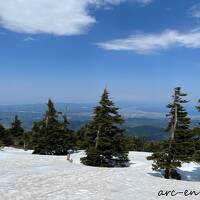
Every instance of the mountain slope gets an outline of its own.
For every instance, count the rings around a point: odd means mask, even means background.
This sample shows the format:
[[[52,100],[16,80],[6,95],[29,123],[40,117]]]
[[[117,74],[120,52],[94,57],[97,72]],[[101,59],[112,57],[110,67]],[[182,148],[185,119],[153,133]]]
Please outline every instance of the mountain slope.
[[[128,135],[132,136],[145,137],[146,140],[151,141],[157,141],[165,139],[168,137],[168,134],[163,128],[151,126],[145,125],[147,126],[143,125],[145,126],[139,126],[131,128],[127,128]]]
[[[159,173],[153,172],[151,169],[151,162],[146,160],[146,156],[150,154],[142,152],[130,152],[129,157],[132,164],[130,168],[104,168],[90,167],[80,164],[80,157],[83,156],[83,152],[76,153],[72,155],[74,162],[70,163],[62,156],[48,156],[32,155],[31,151],[25,152],[24,151],[10,148],[5,148],[4,151],[0,151],[0,188],[1,200],[12,200],[16,199],[33,200],[68,200],[66,199],[75,200],[134,200],[145,200],[170,199],[176,200],[185,199],[199,199],[200,196],[184,198],[183,194],[180,194],[174,197],[158,197],[158,192],[161,190],[174,190],[178,192],[186,190],[199,191],[199,182],[185,181],[168,180],[161,178]],[[200,181],[200,165],[188,164],[183,166],[183,170],[180,172],[186,177],[184,179]]]

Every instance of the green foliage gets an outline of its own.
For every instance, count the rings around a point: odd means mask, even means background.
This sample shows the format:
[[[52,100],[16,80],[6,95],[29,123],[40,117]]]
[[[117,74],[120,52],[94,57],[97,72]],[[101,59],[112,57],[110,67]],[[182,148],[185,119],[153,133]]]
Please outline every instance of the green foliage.
[[[7,143],[7,147],[8,146],[12,145],[10,146],[22,147],[23,145],[24,140],[23,142],[23,140],[24,130],[22,126],[22,123],[16,114],[14,121],[11,124],[11,128],[10,128],[7,130],[6,131],[8,141],[10,144],[8,145]]]
[[[166,131],[170,131],[172,135],[171,134],[171,139],[167,140],[160,144],[160,148],[155,151],[148,159],[154,161],[153,165],[153,169],[155,170],[160,169],[165,169],[165,177],[167,178],[172,177],[170,173],[176,169],[178,167],[180,167],[182,162],[188,162],[192,161],[195,148],[193,140],[193,135],[190,129],[189,130],[190,124],[190,117],[189,119],[188,114],[182,105],[188,102],[182,98],[186,96],[186,94],[182,93],[180,87],[177,87],[173,96],[173,102],[167,106],[170,110],[169,114],[167,115],[169,118],[169,124]]]
[[[86,165],[93,166],[103,166],[103,158],[104,157],[100,156],[99,155],[96,148],[95,147],[91,147],[87,149],[87,157],[85,157],[81,158],[82,163]]]
[[[130,136],[132,137],[128,136],[126,140],[127,140],[127,145],[128,151],[138,151],[149,152],[153,152],[158,151],[159,147],[160,149],[161,142],[155,141],[149,141],[145,139],[147,138],[143,137],[142,138],[135,136]]]
[[[32,143],[32,132],[31,131],[25,132],[24,133],[22,139],[23,137],[23,146],[24,150],[32,149],[33,148]]]
[[[167,140],[166,141],[160,142],[156,149],[156,151],[150,156],[146,158],[149,160],[154,160],[152,167],[153,170],[164,169],[173,169],[179,167],[181,167],[181,161],[175,159],[176,150],[175,147],[175,141],[171,141]],[[169,148],[169,143],[171,143],[171,148]]]
[[[130,137],[127,137],[127,147],[129,151],[145,151],[145,143],[146,143],[144,138],[141,138],[133,136],[132,137],[128,136]]]
[[[87,124],[81,128],[76,132],[77,142],[76,140],[76,145],[77,149],[85,149],[87,148],[89,144],[88,143],[88,139],[89,135],[88,132],[88,128],[90,128],[89,124],[90,125],[89,123]]]
[[[33,132],[33,138],[34,154],[55,155],[65,155],[67,154],[69,149],[73,149],[75,142],[75,138],[74,134],[72,130],[68,129],[68,122],[67,117],[66,115],[62,115],[62,113],[57,112],[52,101],[50,99],[47,104],[48,108],[48,109],[43,120],[35,123],[32,130]],[[62,117],[62,120],[59,119]]]
[[[2,141],[0,139],[0,151],[4,146],[4,145]]]
[[[6,130],[3,125],[0,124],[0,146],[3,146],[8,144],[9,147],[10,143],[12,143],[11,139],[10,138],[6,133]]]
[[[18,137],[22,138],[21,137],[23,136],[24,130],[22,127],[22,123],[19,119],[17,115],[16,115],[14,120],[11,125],[11,128],[9,130],[12,136],[17,138]]]
[[[128,127],[124,127],[126,128],[126,131],[127,135],[131,136],[144,137],[145,137],[146,140],[151,141],[161,141],[169,138],[169,136],[168,132],[166,132],[164,128],[153,126],[147,125],[149,126],[145,125],[142,125],[144,126],[137,126],[132,128]],[[129,120],[130,122],[130,119]]]
[[[200,127],[194,127],[192,131],[193,134],[195,139],[194,141],[195,143],[195,152],[193,156],[193,160],[196,162],[200,163]],[[198,100],[198,106],[196,106],[197,109],[200,113],[200,100]]]
[[[118,112],[119,109],[115,107],[113,103],[109,98],[109,94],[105,88],[99,104],[100,105],[95,108],[93,120],[87,125],[85,132],[86,142],[87,146],[86,153],[87,157],[83,158],[82,159],[83,164],[95,166],[104,166],[111,167],[117,165],[122,166],[124,162],[128,162],[128,153],[126,144],[126,140],[124,134],[124,130],[120,127],[124,121],[122,117]]]

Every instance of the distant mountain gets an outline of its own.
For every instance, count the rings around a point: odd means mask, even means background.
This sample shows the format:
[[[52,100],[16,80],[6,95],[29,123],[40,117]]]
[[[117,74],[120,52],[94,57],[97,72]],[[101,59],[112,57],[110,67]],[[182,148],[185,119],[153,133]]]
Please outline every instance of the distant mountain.
[[[159,119],[147,118],[141,117],[143,118],[125,118],[125,125],[123,126],[133,128],[138,126],[142,126],[144,125],[158,127],[162,128],[167,126],[167,119],[165,118]]]
[[[25,129],[31,129],[33,122],[38,121],[42,119],[45,113],[47,108],[45,104],[35,104],[31,105],[18,105],[0,106],[0,118],[3,124],[7,127],[9,127],[12,120],[13,120],[15,115],[18,115],[21,120],[23,121],[23,125]],[[63,112],[67,112],[68,117],[71,122],[71,124],[72,128],[76,129],[80,127],[80,125],[84,124],[85,121],[88,121],[91,116],[91,112],[94,106],[93,104],[79,104],[67,103],[69,104],[61,103],[57,103],[59,104],[55,104],[57,110]]]
[[[141,137],[145,137],[149,140],[159,140],[166,139],[167,135],[164,129],[167,125],[167,121],[165,117],[166,112],[165,108],[161,109],[160,110],[160,106],[155,106],[150,107],[150,105],[141,106],[137,105],[121,103],[119,105],[121,113],[125,119],[125,123],[123,126],[127,131],[127,135],[133,135]],[[0,116],[1,122],[7,127],[9,127],[15,115],[18,115],[21,120],[22,120],[24,128],[28,130],[32,128],[33,122],[38,121],[42,119],[47,108],[45,104],[34,104],[32,105],[18,105],[0,106]],[[70,127],[75,130],[77,130],[85,124],[91,119],[92,115],[93,109],[96,105],[95,104],[67,103],[56,103],[55,105],[58,111],[66,112],[70,122]],[[195,117],[192,121],[192,126],[196,126],[199,122],[198,117]]]
[[[169,137],[169,134],[163,129],[165,128],[161,128],[152,126],[145,125],[143,126],[139,126],[132,128],[127,128],[127,131],[128,135],[133,136],[144,137],[146,140],[151,141],[158,141],[163,140]]]

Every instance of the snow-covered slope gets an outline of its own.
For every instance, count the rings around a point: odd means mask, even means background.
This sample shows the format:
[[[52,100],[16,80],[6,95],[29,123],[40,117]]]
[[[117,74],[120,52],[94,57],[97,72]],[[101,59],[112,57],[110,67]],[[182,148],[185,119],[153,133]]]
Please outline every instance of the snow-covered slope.
[[[188,164],[184,165],[180,172],[181,172],[186,180],[194,180],[192,181],[186,181],[166,180],[160,177],[160,174],[152,171],[151,168],[151,162],[146,160],[146,156],[150,154],[142,152],[130,152],[129,158],[131,159],[132,166],[128,168],[98,168],[85,166],[80,163],[80,158],[85,153],[81,152],[72,155],[73,163],[66,162],[66,157],[32,155],[30,151],[25,152],[21,150],[10,148],[6,148],[2,151],[0,151],[0,200],[147,200],[166,199],[173,200],[191,199],[200,199],[200,196],[192,196],[186,197],[182,194],[179,194],[174,197],[170,196],[166,197],[158,197],[158,192],[161,190],[174,190],[177,192],[183,192],[186,190],[190,190],[200,192],[200,182],[195,182],[200,180],[200,166],[193,164]]]

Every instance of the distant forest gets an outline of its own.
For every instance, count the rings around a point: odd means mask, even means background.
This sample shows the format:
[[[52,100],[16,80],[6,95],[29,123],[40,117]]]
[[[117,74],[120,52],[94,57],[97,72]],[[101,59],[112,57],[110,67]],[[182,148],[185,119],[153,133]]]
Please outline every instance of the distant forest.
[[[181,179],[181,175],[177,172],[177,168],[182,166],[183,162],[200,162],[200,128],[199,124],[195,125],[191,123],[191,119],[185,107],[188,102],[186,98],[187,94],[183,92],[180,87],[176,87],[172,96],[172,101],[167,106],[169,111],[166,115],[167,120],[155,119],[133,119],[129,118],[125,119],[119,111],[120,110],[110,98],[109,92],[105,88],[97,106],[93,108],[93,113],[88,116],[88,120],[84,121],[80,128],[76,129],[72,129],[71,120],[67,114],[67,107],[64,112],[58,111],[51,99],[48,99],[47,108],[42,117],[34,121],[31,130],[24,129],[22,121],[17,114],[8,128],[0,123],[0,146],[10,146],[27,149],[32,149],[34,154],[47,155],[67,155],[70,161],[70,153],[81,149],[85,150],[86,156],[81,158],[81,162],[86,165],[104,167],[127,167],[130,165],[128,155],[129,151],[146,151],[153,152],[151,156],[147,157],[148,160],[153,160],[152,170],[164,170],[164,177],[167,178]],[[195,109],[200,113],[200,99]],[[149,125],[140,125],[144,120],[148,121]]]
[[[126,113],[123,114],[125,121],[122,128],[126,129],[126,134],[130,136],[135,136],[143,138],[144,136],[147,141],[159,141],[167,138],[169,136],[165,130],[168,122],[164,114],[160,114],[159,118],[154,116],[144,117],[135,116],[131,117],[125,115],[129,115],[137,111],[131,108],[134,107],[132,105],[126,106],[128,105],[120,105],[126,107]],[[25,130],[29,131],[32,129],[34,121],[40,121],[43,117],[47,107],[45,104],[36,104],[34,105],[30,105],[0,106],[0,115],[1,123],[7,128],[9,128],[16,115],[18,116],[23,123],[22,125]],[[55,104],[56,109],[62,112],[66,112],[70,121],[69,127],[74,130],[79,130],[83,126],[88,123],[92,116],[92,109],[96,106],[93,104],[67,104],[61,103],[63,104]],[[191,127],[197,126],[200,121],[196,119],[192,119],[191,123]],[[130,113],[127,114],[127,110]]]

